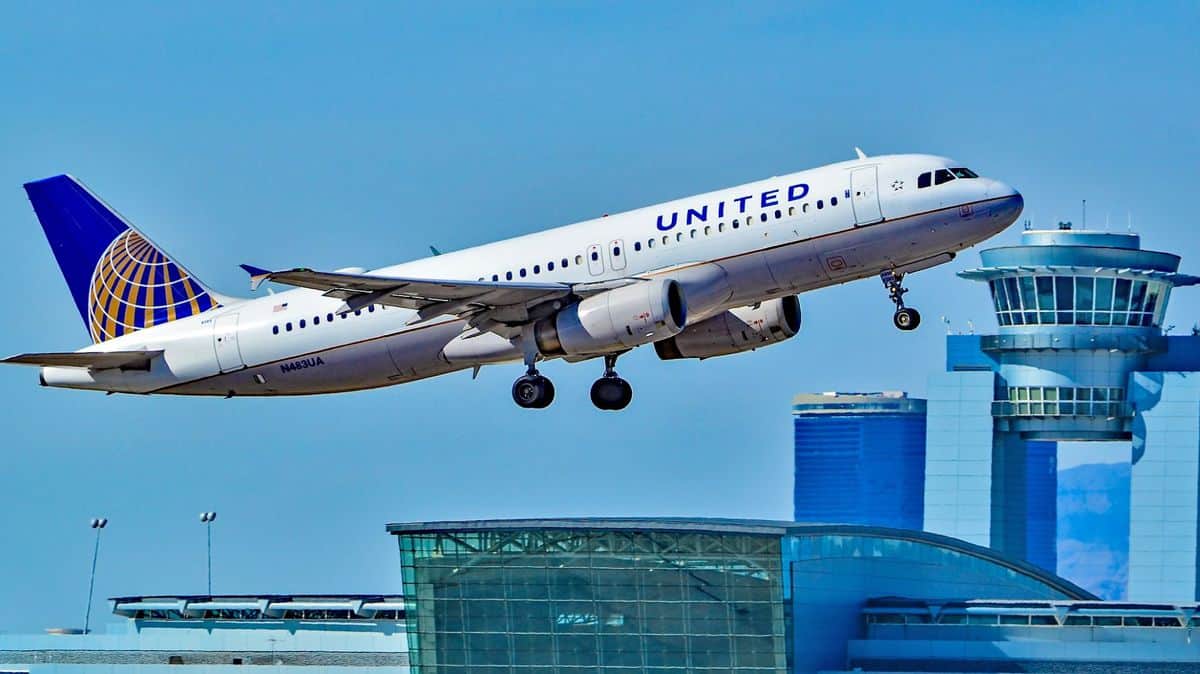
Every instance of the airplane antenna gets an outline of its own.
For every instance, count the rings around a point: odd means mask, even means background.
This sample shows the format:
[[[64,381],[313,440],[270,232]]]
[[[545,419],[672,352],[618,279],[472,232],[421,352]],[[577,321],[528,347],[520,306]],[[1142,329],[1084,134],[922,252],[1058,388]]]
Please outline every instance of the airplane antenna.
[[[1132,218],[1131,211],[1127,211],[1127,231],[1132,232]]]
[[[975,335],[975,328],[974,324],[972,320],[967,320],[968,332],[969,335]]]
[[[948,335],[952,333],[950,321],[945,315],[941,316],[941,321],[946,325],[946,331]]]
[[[861,160],[867,158],[867,156],[857,145],[854,149],[857,155],[857,158]]]
[[[1086,230],[1086,223],[1087,225],[1086,216],[1086,199],[1082,199],[1082,223],[1081,228]]]

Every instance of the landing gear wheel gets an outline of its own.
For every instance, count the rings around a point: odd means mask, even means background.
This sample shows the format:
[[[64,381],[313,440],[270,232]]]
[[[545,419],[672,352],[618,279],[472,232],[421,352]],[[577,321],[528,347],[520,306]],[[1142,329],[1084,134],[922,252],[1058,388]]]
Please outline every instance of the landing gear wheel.
[[[889,294],[889,298],[897,308],[893,318],[894,326],[903,331],[910,331],[916,329],[920,323],[920,315],[917,310],[906,307],[903,300],[903,295],[909,291],[903,287],[902,282],[904,277],[904,273],[896,273],[891,270],[884,270],[880,275],[881,280]]]
[[[631,385],[617,375],[603,377],[595,381],[591,388],[590,394],[592,402],[598,409],[614,411],[624,409],[631,402],[633,394]]]
[[[633,394],[631,385],[625,380],[619,377],[615,370],[615,364],[619,354],[604,355],[605,370],[603,376],[592,384],[590,394],[592,402],[598,409],[613,411],[624,409],[631,402]]]
[[[549,379],[539,374],[534,373],[524,375],[515,381],[512,388],[512,397],[518,406],[529,409],[540,409],[549,406],[554,399],[555,391],[553,384]]]
[[[910,331],[915,329],[919,326],[921,319],[920,313],[916,309],[905,307],[897,310],[893,317],[893,322],[896,327],[903,331]]]

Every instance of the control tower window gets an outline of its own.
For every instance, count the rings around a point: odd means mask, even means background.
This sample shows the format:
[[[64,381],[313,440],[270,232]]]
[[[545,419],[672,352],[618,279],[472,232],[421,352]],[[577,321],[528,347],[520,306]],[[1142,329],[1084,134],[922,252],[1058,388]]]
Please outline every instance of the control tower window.
[[[934,181],[935,185],[940,185],[955,179],[954,176],[948,169],[937,169],[934,174]]]
[[[978,178],[979,176],[974,172],[967,168],[961,167],[956,168],[951,168],[950,170],[956,178],[969,179]]]
[[[926,172],[921,174],[918,178],[918,189],[927,187],[931,186],[932,180],[932,172]]]

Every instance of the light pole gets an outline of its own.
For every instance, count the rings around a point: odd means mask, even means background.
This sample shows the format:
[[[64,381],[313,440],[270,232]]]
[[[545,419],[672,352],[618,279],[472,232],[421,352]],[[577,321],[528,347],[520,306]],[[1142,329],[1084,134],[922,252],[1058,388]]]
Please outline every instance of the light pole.
[[[94,582],[98,556],[98,552],[101,530],[105,528],[108,522],[107,518],[93,518],[90,523],[91,528],[95,531],[95,537],[93,557],[90,577],[88,598],[85,613],[85,622],[84,633],[88,634],[90,626],[90,615],[92,604],[94,588]]]
[[[211,550],[211,526],[213,521],[215,521],[217,514],[216,512],[204,512],[200,514],[200,521],[205,524],[207,543],[207,560],[208,596],[212,597]]]

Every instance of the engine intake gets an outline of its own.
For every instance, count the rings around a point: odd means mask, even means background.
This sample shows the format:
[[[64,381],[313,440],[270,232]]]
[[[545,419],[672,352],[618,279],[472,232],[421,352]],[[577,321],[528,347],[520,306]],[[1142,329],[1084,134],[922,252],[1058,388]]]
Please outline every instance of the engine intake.
[[[688,327],[677,335],[655,343],[655,351],[662,360],[689,358],[703,358],[740,353],[787,340],[797,334],[801,327],[801,312],[797,296],[787,296],[751,306],[734,308]]]
[[[687,309],[682,289],[676,281],[668,279],[657,279],[621,287],[588,297],[535,324],[534,335],[539,351],[546,356],[597,354],[619,351],[668,338],[680,333],[686,327]]]

